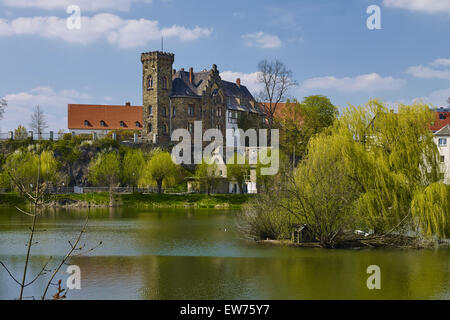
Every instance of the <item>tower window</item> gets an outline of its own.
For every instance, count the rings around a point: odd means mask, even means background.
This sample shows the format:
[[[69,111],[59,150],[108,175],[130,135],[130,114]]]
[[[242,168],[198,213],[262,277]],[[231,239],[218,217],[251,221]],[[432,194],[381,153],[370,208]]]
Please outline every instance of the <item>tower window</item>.
[[[172,117],[175,117],[176,115],[176,109],[177,108],[173,107],[172,112]]]
[[[148,127],[147,129],[149,130],[147,130],[149,134],[152,130],[152,124],[150,123],[149,122]]]
[[[222,115],[222,108],[220,107],[218,107],[216,111],[216,113],[217,117],[221,117]]]
[[[167,78],[166,77],[162,77],[162,87],[163,89],[167,89]]]
[[[165,123],[163,126],[163,134],[166,134],[167,132],[167,126]]]
[[[163,107],[162,110],[162,114],[165,118],[167,115],[167,111],[166,107]]]
[[[148,114],[149,116],[153,114],[152,111],[152,107],[151,104],[148,108]]]
[[[106,127],[106,122],[102,120],[100,122],[100,126],[105,127]]]
[[[153,80],[152,76],[148,76],[147,79],[147,88],[148,90],[153,88]]]

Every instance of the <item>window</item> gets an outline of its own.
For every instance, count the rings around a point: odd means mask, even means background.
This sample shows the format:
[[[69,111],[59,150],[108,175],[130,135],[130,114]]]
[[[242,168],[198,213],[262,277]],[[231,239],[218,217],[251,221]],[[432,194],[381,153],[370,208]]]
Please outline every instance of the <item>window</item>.
[[[445,115],[441,113],[439,115],[439,119],[442,120],[444,120],[445,119]]]
[[[148,114],[149,116],[153,114],[152,111],[152,107],[151,104],[148,108]]]
[[[188,107],[188,116],[193,117],[195,113],[195,106],[192,104],[191,103]]]
[[[188,123],[188,131],[191,133],[195,132],[194,131],[194,124],[192,123]]]
[[[168,125],[164,124],[162,130],[163,128],[163,134],[166,134],[167,132],[167,126]]]
[[[220,107],[218,107],[216,111],[216,113],[217,117],[221,117],[222,115],[222,108]]]
[[[148,124],[148,129],[147,127],[148,130],[147,131],[149,134],[152,130],[152,124],[150,124],[152,123]]]
[[[446,146],[447,144],[447,139],[445,138],[439,138],[439,146]]]
[[[162,89],[167,89],[167,79],[166,77],[162,77]]]
[[[237,112],[235,111],[229,111],[228,116],[228,121],[229,123],[233,123],[236,124],[237,122]]]
[[[444,163],[445,161],[445,156],[441,156],[440,159],[441,163]]]
[[[153,88],[153,80],[152,76],[148,76],[147,79],[147,90],[149,90]]]
[[[101,120],[100,122],[100,126],[105,127],[106,127],[106,125],[105,121]]]
[[[84,126],[90,126],[90,124],[88,120],[85,120],[84,122]]]
[[[139,121],[138,121],[135,122],[136,127],[139,127],[140,129],[141,125]]]
[[[163,107],[162,110],[162,116],[166,117],[167,116],[167,112],[166,107]]]
[[[120,121],[120,125],[121,127],[125,127],[126,126],[124,121]]]
[[[174,106],[172,109],[172,117],[175,117],[176,115],[176,109]]]
[[[222,125],[221,124],[217,124],[216,126],[216,130],[217,129],[221,131],[222,129]]]

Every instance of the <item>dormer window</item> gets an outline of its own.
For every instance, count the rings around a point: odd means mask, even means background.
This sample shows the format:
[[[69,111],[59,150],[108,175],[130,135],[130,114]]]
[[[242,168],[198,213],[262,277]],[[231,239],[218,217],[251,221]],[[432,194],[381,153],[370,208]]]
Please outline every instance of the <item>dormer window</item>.
[[[125,127],[126,126],[124,121],[120,121],[120,125],[121,127]]]
[[[88,120],[84,120],[84,126],[90,126],[90,124]]]
[[[138,121],[135,122],[136,127],[139,127],[140,129],[141,125],[139,121]]]
[[[106,127],[106,122],[102,120],[100,122],[100,126],[105,127]]]
[[[444,120],[445,119],[445,115],[441,113],[440,115],[439,113],[439,118],[440,120]]]

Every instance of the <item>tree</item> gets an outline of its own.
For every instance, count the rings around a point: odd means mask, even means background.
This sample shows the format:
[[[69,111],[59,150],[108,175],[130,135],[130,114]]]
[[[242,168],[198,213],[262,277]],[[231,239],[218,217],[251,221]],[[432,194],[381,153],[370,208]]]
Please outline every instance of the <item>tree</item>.
[[[123,183],[133,187],[133,188],[137,186],[140,178],[141,173],[145,163],[143,152],[139,149],[130,149],[127,150],[123,159],[122,166],[122,177]]]
[[[338,110],[327,97],[319,95],[305,97],[301,102],[295,101],[288,101],[282,111],[277,114],[276,120],[281,130],[280,144],[286,153],[292,155],[293,163],[296,164],[296,158],[300,159],[304,157],[310,138],[319,133],[333,124],[338,114]]]
[[[295,217],[302,224],[306,224],[313,234],[323,247],[333,248],[341,239],[346,229],[351,226],[353,205],[359,195],[357,183],[349,178],[345,166],[342,160],[340,147],[341,137],[337,135],[332,136],[322,135],[316,138],[311,138],[308,155],[306,159],[300,163],[289,183],[287,193],[288,197],[280,201],[280,206]]]
[[[112,188],[120,183],[120,159],[119,155],[115,152],[110,152],[108,153],[103,153],[99,154],[96,158],[92,160],[89,166],[88,180],[93,184],[97,186],[103,186],[106,184],[109,188],[110,206],[113,206]]]
[[[235,153],[232,158],[227,161],[227,177],[230,179],[235,179],[240,189],[240,193],[243,195],[247,179],[250,175],[250,165],[246,156]]]
[[[219,180],[219,176],[217,173],[218,167],[216,163],[209,160],[207,162],[203,159],[201,164],[198,165],[196,171],[196,176],[199,180],[200,190],[206,190],[209,197],[212,190],[217,187]]]
[[[179,166],[174,163],[171,156],[168,152],[157,150],[153,155],[150,160],[145,164],[139,184],[148,186],[156,183],[158,190],[158,194],[162,194],[162,189],[163,183],[167,186],[174,185],[176,181],[178,174],[179,170]]]
[[[270,131],[273,127],[275,114],[278,107],[279,103],[287,100],[289,89],[297,85],[296,81],[292,79],[292,71],[288,69],[283,63],[277,60],[271,61],[263,60],[258,65],[258,81],[263,87],[262,91],[259,94],[259,98],[266,103],[266,114],[268,122],[268,127]]]
[[[14,139],[21,140],[26,139],[28,135],[25,127],[21,125],[19,125],[14,131]]]
[[[30,128],[36,133],[39,134],[43,132],[44,130],[48,128],[48,126],[46,118],[44,113],[42,109],[38,104],[34,109],[33,113],[31,116],[30,124]]]
[[[3,115],[7,106],[7,101],[5,99],[1,98],[0,99],[0,120],[3,119]]]

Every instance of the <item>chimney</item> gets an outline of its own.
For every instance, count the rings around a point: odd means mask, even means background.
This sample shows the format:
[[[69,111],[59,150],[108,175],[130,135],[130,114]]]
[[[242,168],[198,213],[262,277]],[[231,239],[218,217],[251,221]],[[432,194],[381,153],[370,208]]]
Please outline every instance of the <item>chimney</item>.
[[[183,72],[186,70],[183,68],[181,68],[180,71]]]
[[[241,79],[239,78],[237,78],[236,83],[240,89],[241,86]]]
[[[131,106],[131,103],[130,102],[126,102],[125,105],[126,106]]]
[[[192,66],[189,70],[189,80],[191,84],[193,83],[194,73],[193,75],[193,70]]]

